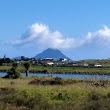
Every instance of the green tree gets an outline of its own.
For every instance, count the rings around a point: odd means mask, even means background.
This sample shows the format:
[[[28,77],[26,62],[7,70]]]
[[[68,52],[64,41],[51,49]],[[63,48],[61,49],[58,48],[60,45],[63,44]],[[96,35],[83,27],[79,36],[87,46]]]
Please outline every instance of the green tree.
[[[16,79],[21,77],[21,75],[20,71],[18,71],[17,67],[18,69],[18,64],[17,63],[13,63],[12,66],[12,67],[8,72],[6,76],[3,78],[9,78]]]
[[[25,64],[24,62],[24,66],[26,70],[26,78],[28,75],[30,66],[31,66],[29,62],[26,62]]]
[[[9,78],[16,79],[21,77],[21,75],[20,71],[16,70],[15,68],[11,68],[9,72],[8,70],[8,74],[7,72]]]
[[[13,63],[12,66],[15,70],[16,69],[18,68],[18,63]]]

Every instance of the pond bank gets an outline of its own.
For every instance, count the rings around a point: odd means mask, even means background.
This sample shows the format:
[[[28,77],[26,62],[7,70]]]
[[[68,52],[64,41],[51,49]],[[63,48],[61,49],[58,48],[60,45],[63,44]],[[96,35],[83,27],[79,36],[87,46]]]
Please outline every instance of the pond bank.
[[[85,75],[87,74],[88,75],[110,75],[110,68],[95,68],[81,67],[52,67],[48,66],[50,67],[40,66],[31,66],[30,70],[28,70],[32,73],[38,73],[53,74],[58,74],[56,73],[61,74],[80,74],[83,75],[81,74]],[[0,66],[0,72],[8,72],[10,70],[11,66]],[[19,70],[23,73],[25,72],[25,69],[21,66],[19,66],[18,69]]]
[[[86,75],[110,75],[110,72],[104,72],[106,73],[102,72],[83,72],[79,71],[75,72],[77,71],[69,72],[64,72],[56,71],[58,72],[54,71],[56,72],[52,71],[50,72],[45,70],[41,71],[38,71],[30,70],[30,73],[36,73],[34,74],[39,73],[52,74],[79,74],[83,75],[81,74]],[[0,72],[8,72],[10,70],[0,70]],[[24,73],[26,71],[21,71],[21,73]]]
[[[96,75],[82,74],[68,74],[54,73],[55,74],[48,73],[50,74],[46,73],[31,73],[31,71],[28,75],[32,77],[43,77],[47,76],[45,77],[49,76],[54,77],[67,78],[77,78],[86,79],[90,78],[95,79],[110,79],[110,75]],[[5,72],[0,72],[0,76],[2,77],[8,74]],[[22,75],[24,77],[27,75],[23,72]]]

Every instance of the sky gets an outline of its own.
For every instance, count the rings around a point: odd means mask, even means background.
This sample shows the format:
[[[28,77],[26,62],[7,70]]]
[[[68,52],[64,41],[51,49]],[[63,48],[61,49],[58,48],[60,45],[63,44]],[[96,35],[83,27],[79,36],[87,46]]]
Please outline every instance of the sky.
[[[3,57],[5,53],[7,57],[12,58],[19,56],[33,57],[37,54],[48,48],[58,49],[62,51],[65,55],[74,60],[89,59],[105,59],[110,58],[110,12],[109,14],[110,9],[109,4],[110,4],[110,0],[0,0],[0,57]]]

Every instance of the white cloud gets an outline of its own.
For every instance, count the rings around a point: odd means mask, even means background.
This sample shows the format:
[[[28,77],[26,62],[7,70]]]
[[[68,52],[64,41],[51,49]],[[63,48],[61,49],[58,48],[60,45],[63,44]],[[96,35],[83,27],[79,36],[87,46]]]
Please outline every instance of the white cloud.
[[[108,46],[109,48],[110,44],[109,46],[110,42],[110,28],[106,26],[103,26],[103,28],[95,32],[89,32],[86,37],[85,44],[89,43],[87,44],[91,45],[90,44],[103,47],[106,46],[104,47]]]
[[[28,45],[28,44],[36,46],[36,48],[40,47],[41,48],[49,48],[47,47],[51,48],[64,49],[72,49],[86,45],[96,45],[97,47],[100,46],[109,46],[110,40],[110,28],[106,27],[108,26],[103,26],[103,28],[95,32],[88,32],[88,34],[82,37],[66,37],[58,31],[56,31],[52,32],[47,25],[43,24],[34,23],[36,24],[34,24],[28,28],[26,32],[21,36],[21,38],[11,43],[14,45],[20,45],[18,46]]]
[[[25,45],[31,43],[33,43],[38,46],[38,45],[42,47],[49,48],[47,47],[54,48],[72,48],[77,46],[77,40],[76,40],[73,38],[69,38],[65,37],[58,31],[56,31],[52,32],[47,25],[41,24],[35,23],[37,24],[33,24],[31,27],[30,26],[27,30],[21,37],[21,38],[11,43],[14,45]]]
[[[0,55],[2,55],[6,53],[11,56],[18,56],[22,55],[31,57],[35,55],[45,49],[50,48],[54,48],[62,50],[62,52],[66,53],[65,55],[69,56],[71,58],[81,59],[86,58],[96,58],[94,57],[103,58],[109,58],[110,56],[110,51],[109,53],[110,47],[110,28],[106,26],[104,26],[100,29],[94,32],[89,32],[84,36],[80,37],[76,36],[71,36],[67,37],[62,34],[61,32],[57,31],[51,31],[51,30],[47,25],[43,24],[35,23],[26,30],[17,40],[13,40],[12,42],[5,42],[1,41],[0,44],[0,48],[1,52]],[[12,54],[13,53],[15,54]]]

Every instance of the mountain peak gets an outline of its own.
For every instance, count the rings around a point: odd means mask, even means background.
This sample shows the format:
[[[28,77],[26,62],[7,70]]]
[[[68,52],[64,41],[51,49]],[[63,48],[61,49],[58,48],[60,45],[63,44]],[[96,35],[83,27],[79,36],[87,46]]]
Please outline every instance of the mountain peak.
[[[70,59],[64,55],[60,50],[56,49],[49,48],[45,50],[41,53],[35,56],[35,58],[57,58],[55,59],[65,58]]]

